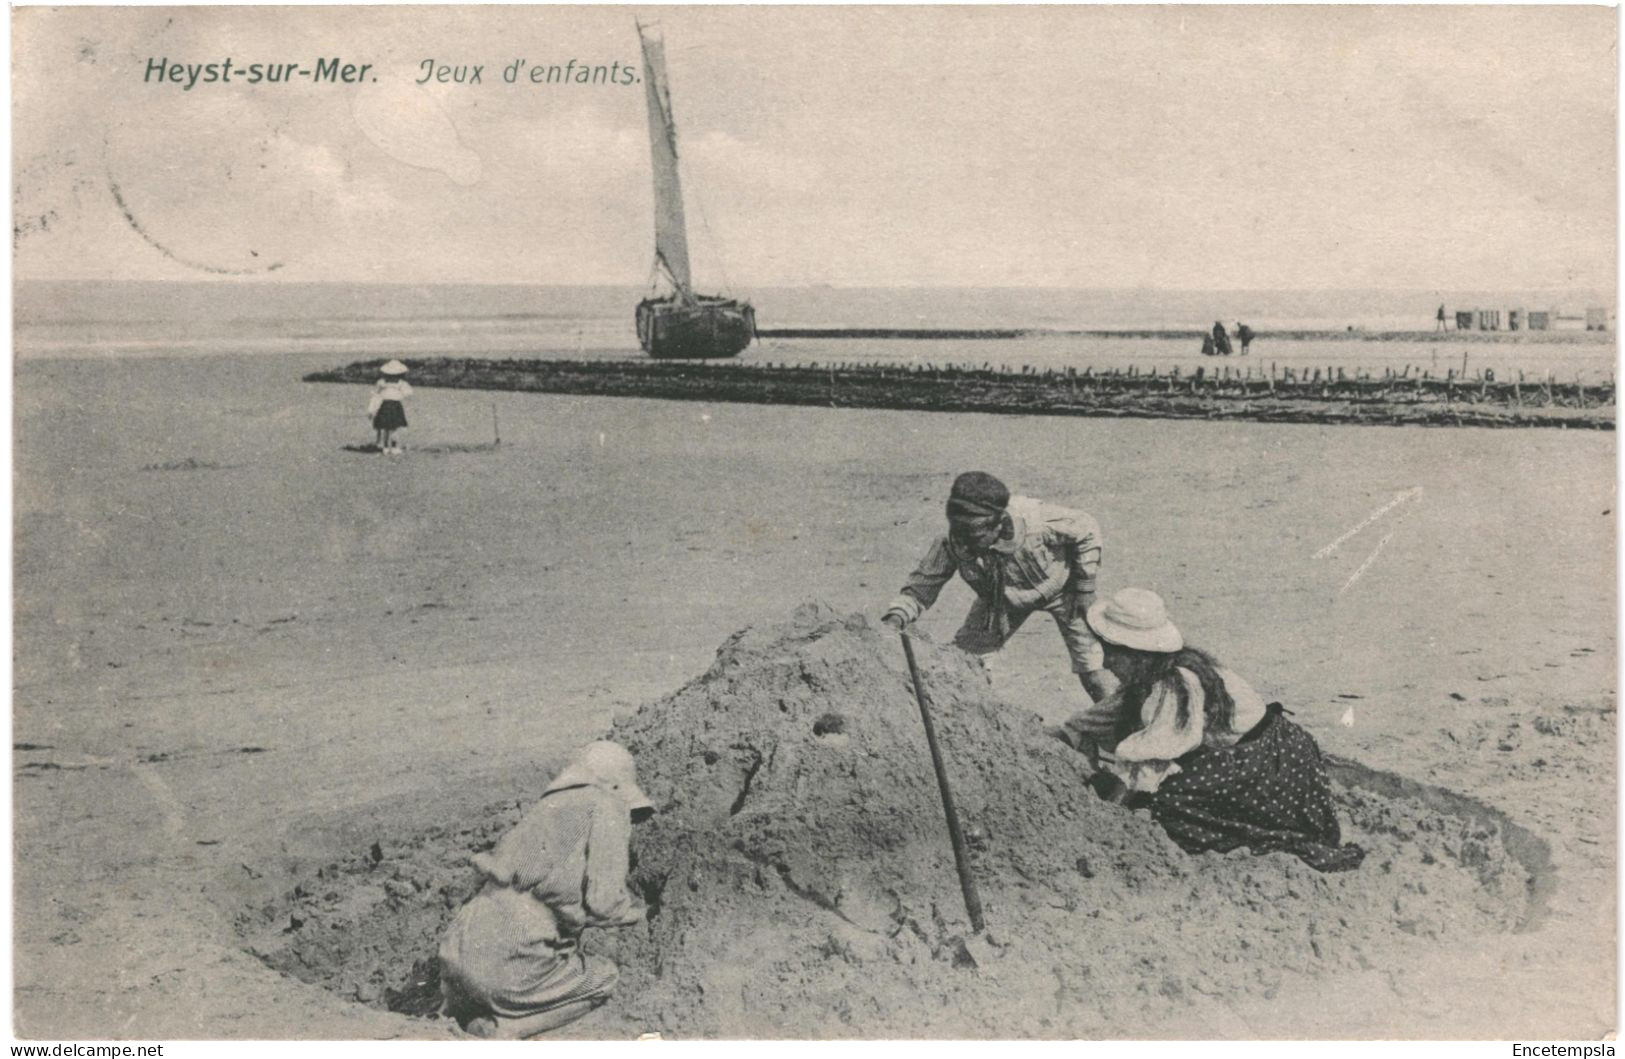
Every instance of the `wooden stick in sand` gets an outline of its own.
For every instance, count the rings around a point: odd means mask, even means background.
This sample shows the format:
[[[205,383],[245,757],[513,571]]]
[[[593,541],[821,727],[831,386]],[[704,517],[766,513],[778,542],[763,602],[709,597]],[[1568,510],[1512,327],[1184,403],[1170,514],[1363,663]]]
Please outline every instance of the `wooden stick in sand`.
[[[899,631],[922,720],[944,808],[961,888],[973,933],[979,933],[985,928],[980,900],[974,881],[949,782],[937,740],[928,704],[929,700],[920,677],[910,638],[906,631]]]
[[[494,435],[494,447],[500,447],[500,435],[498,425],[496,402],[492,402],[493,431]]]

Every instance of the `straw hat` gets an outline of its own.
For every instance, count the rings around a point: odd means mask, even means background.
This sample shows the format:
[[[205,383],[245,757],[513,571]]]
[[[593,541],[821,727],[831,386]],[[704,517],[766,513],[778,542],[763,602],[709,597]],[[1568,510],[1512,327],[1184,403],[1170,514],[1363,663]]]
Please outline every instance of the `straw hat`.
[[[403,375],[407,373],[409,369],[406,365],[397,359],[391,359],[380,367],[380,372],[385,375]]]
[[[653,804],[636,783],[635,764],[629,752],[613,741],[597,741],[586,745],[575,753],[548,786],[544,794],[578,786],[596,786],[620,797],[631,811],[653,810]]]
[[[1119,591],[1108,599],[1095,602],[1088,610],[1086,621],[1099,638],[1109,643],[1147,652],[1172,653],[1183,648],[1183,639],[1179,631],[1168,618],[1163,600],[1155,593],[1145,589],[1128,588]]]

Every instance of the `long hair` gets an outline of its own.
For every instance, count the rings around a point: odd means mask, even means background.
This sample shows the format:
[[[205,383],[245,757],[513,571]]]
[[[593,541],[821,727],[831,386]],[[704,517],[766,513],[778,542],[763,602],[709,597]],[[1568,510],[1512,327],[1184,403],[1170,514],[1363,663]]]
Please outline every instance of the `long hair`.
[[[1229,730],[1233,724],[1234,702],[1218,672],[1219,663],[1212,655],[1192,645],[1173,653],[1151,652],[1128,649],[1133,660],[1133,671],[1124,682],[1121,694],[1122,709],[1118,713],[1118,739],[1124,738],[1143,727],[1142,710],[1145,702],[1159,686],[1168,686],[1175,698],[1177,723],[1182,727],[1189,723],[1190,715],[1189,693],[1185,681],[1174,670],[1186,669],[1196,676],[1203,692],[1205,725],[1218,730]]]

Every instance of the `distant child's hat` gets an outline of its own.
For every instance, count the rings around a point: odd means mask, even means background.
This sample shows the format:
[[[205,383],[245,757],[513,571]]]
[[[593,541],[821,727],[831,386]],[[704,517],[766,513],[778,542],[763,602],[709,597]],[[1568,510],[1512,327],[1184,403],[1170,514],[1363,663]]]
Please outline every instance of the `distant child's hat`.
[[[391,359],[380,367],[380,372],[385,375],[403,375],[407,373],[409,369],[406,365],[397,359]]]
[[[1089,626],[1102,641],[1138,650],[1159,653],[1177,653],[1183,646],[1183,637],[1175,625],[1169,620],[1163,600],[1155,593],[1145,589],[1127,588],[1119,591],[1108,599],[1098,601],[1089,607],[1086,618]]]

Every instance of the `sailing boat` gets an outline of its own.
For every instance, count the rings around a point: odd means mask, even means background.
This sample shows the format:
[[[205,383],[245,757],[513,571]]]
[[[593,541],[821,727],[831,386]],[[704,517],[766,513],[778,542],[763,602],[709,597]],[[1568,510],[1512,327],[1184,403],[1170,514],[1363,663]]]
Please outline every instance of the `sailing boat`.
[[[649,37],[639,23],[650,134],[655,207],[655,271],[668,278],[673,291],[665,296],[645,298],[636,308],[636,325],[641,346],[651,357],[696,359],[734,356],[746,348],[755,333],[754,308],[748,303],[724,297],[697,294],[692,287],[681,189],[678,174],[675,126],[672,118],[662,39]]]

